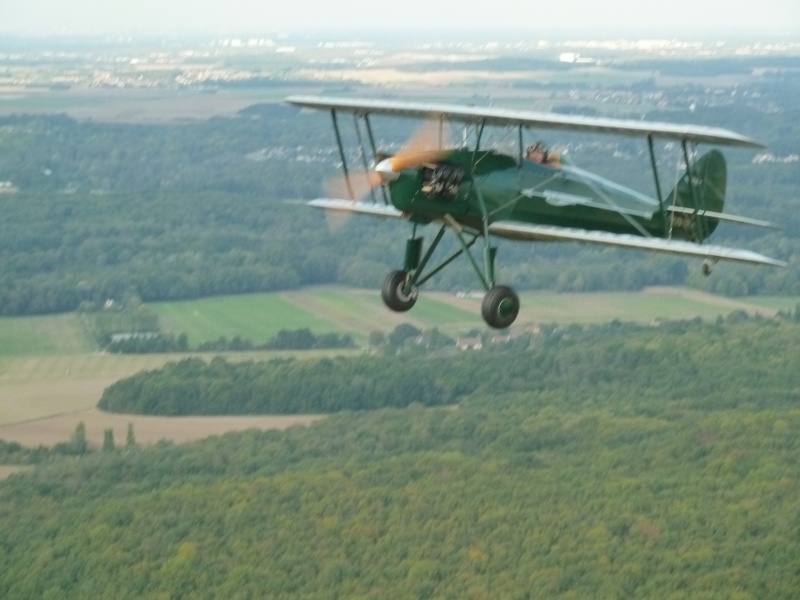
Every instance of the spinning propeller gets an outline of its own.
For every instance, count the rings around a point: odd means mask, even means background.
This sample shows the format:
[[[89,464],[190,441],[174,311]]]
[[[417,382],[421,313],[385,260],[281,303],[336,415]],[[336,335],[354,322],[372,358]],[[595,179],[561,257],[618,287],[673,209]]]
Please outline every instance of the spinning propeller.
[[[337,177],[327,183],[325,189],[330,197],[347,199],[353,197],[353,201],[360,201],[373,189],[381,184],[388,184],[397,179],[403,170],[419,166],[425,163],[436,163],[447,157],[453,150],[443,148],[450,145],[444,138],[439,120],[431,120],[426,122],[403,146],[397,153],[381,160],[371,169],[353,171],[350,175]]]

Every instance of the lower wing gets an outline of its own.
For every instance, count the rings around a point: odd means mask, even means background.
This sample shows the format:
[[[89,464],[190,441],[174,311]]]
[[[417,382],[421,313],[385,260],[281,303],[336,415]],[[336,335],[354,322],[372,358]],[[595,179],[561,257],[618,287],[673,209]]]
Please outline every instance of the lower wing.
[[[747,250],[714,245],[702,245],[686,241],[652,238],[580,229],[527,224],[507,221],[498,221],[489,225],[489,232],[503,238],[532,241],[572,241],[598,244],[698,257],[713,260],[722,260],[754,264],[786,267],[787,263]]]
[[[753,264],[786,267],[787,263],[747,250],[714,245],[701,245],[692,242],[621,234],[572,228],[528,224],[510,221],[497,221],[488,226],[489,233],[508,239],[530,241],[570,241],[608,245],[656,252],[698,257],[715,261],[722,260]],[[382,218],[408,219],[408,215],[400,211],[393,206],[368,202],[357,202],[340,199],[319,199],[308,202],[313,207],[334,211],[361,214]],[[445,223],[452,221],[445,218]]]
[[[353,201],[341,199],[334,199],[322,198],[307,202],[313,207],[331,211],[347,213],[354,213],[383,218],[389,218],[408,219],[407,215],[390,205],[367,202]]]

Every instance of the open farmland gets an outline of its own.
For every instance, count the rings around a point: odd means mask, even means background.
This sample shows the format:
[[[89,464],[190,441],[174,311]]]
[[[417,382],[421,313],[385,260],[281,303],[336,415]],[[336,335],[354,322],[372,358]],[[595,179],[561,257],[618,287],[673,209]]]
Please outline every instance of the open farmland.
[[[271,429],[310,424],[316,417],[310,416],[271,417],[263,416],[228,418],[176,418],[142,417],[105,413],[94,409],[104,389],[116,381],[144,370],[161,368],[167,362],[179,360],[190,355],[126,355],[84,354],[56,356],[0,358],[0,439],[17,442],[32,447],[68,441],[80,422],[85,423],[87,438],[91,444],[101,445],[105,429],[112,429],[117,443],[124,443],[129,422],[133,424],[138,444],[151,444],[163,439],[179,442],[190,441],[224,433],[252,428]],[[320,353],[263,352],[230,354],[229,360],[264,360],[281,356],[315,357]]]
[[[371,331],[389,332],[401,323],[409,323],[423,330],[435,327],[452,336],[462,335],[472,329],[486,328],[480,316],[481,292],[452,293],[423,291],[416,306],[408,313],[394,313],[386,309],[381,300],[379,291],[329,286],[286,292],[223,297],[151,305],[165,330],[176,334],[187,333],[191,345],[219,338],[240,335],[260,344],[283,330],[307,328],[316,334],[335,332],[351,334],[357,342],[364,343]],[[656,319],[674,320],[696,318],[713,319],[739,309],[751,314],[773,315],[779,309],[792,309],[798,300],[792,298],[768,299],[763,303],[758,298],[730,299],[686,288],[649,288],[642,292],[583,293],[569,294],[542,292],[520,293],[522,305],[519,319],[512,332],[537,323],[596,323],[617,320],[648,323]]]
[[[273,337],[280,331],[307,328],[317,335],[327,333],[348,333],[358,342],[365,343],[371,331],[389,332],[401,323],[409,323],[421,329],[436,327],[456,335],[461,331],[483,326],[480,317],[480,305],[459,306],[454,295],[443,293],[422,294],[414,310],[403,314],[392,313],[383,305],[378,291],[328,286],[287,292],[221,297],[189,301],[153,304],[149,307],[157,314],[163,329],[174,334],[187,333],[190,346],[224,337],[243,336],[259,344]]]
[[[176,94],[174,90],[132,89],[119,90],[96,88],[74,88],[67,90],[44,88],[7,88],[0,104],[0,115],[40,113],[44,114],[65,113],[76,119],[123,123],[148,123],[181,122],[198,119],[206,119],[210,116],[231,115],[255,103],[280,101],[286,96],[298,91],[289,86],[281,90],[243,90],[223,91],[213,94],[192,90],[184,90]]]
[[[119,379],[181,359],[188,355],[109,355],[94,352],[76,314],[0,319],[0,438],[33,446],[67,441],[80,421],[85,422],[90,442],[101,444],[104,429],[113,429],[117,443],[124,442],[128,422],[133,422],[138,442],[152,443],[162,439],[185,441],[250,427],[280,427],[310,422],[307,416],[291,422],[266,417],[186,419],[132,417],[100,413],[94,409],[104,389]],[[382,305],[378,291],[329,286],[287,292],[226,297],[151,305],[166,331],[188,334],[191,345],[221,337],[243,336],[257,342],[266,341],[282,329],[310,328],[315,334],[331,332],[350,333],[362,345],[372,331],[391,332],[399,323],[409,323],[421,329],[437,328],[455,337],[485,327],[480,317],[480,294],[435,292],[423,293],[417,306],[410,313],[392,313]],[[520,331],[532,323],[587,323],[617,320],[647,323],[657,319],[713,319],[738,309],[767,316],[796,306],[798,298],[763,298],[729,299],[683,288],[652,288],[640,293],[558,294],[552,293],[522,293],[522,312],[514,330]],[[230,360],[266,360],[279,356],[315,357],[328,351],[305,352],[260,352],[227,354]]]
[[[281,294],[252,294],[246,295],[210,298],[190,301],[152,304],[150,308],[158,315],[163,329],[174,334],[186,333],[191,346],[223,337],[231,338],[237,335],[261,342],[273,337],[281,330],[307,328],[318,334],[340,330],[336,324],[324,318],[319,318],[303,308],[303,304],[285,300]]]
[[[64,314],[33,317],[14,317],[0,318],[0,356],[38,355],[61,355],[84,354],[92,350],[92,345],[85,333],[77,314]]]

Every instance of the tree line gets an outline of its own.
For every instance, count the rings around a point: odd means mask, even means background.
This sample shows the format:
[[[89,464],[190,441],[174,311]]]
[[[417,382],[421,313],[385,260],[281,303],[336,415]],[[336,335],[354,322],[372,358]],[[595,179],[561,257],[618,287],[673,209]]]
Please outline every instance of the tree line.
[[[97,406],[112,412],[164,415],[305,414],[407,406],[414,403],[430,406],[457,404],[462,398],[481,392],[502,394],[526,391],[564,390],[570,393],[594,391],[610,394],[634,388],[661,398],[685,398],[691,402],[725,402],[734,389],[740,399],[749,393],[755,404],[774,399],[769,389],[790,390],[800,379],[794,360],[798,352],[798,323],[789,315],[774,320],[749,318],[743,313],[734,313],[727,322],[705,323],[701,321],[671,322],[655,328],[619,323],[602,326],[547,327],[535,335],[527,334],[503,345],[489,346],[486,350],[459,353],[421,350],[396,354],[302,360],[285,359],[262,362],[230,362],[218,357],[208,362],[193,357],[118,381],[105,390]]]
[[[329,333],[315,334],[307,327],[293,330],[281,330],[269,340],[258,344],[247,337],[235,336],[229,339],[223,336],[215,340],[205,341],[190,349],[187,335],[183,333],[177,335],[166,333],[146,334],[140,335],[134,334],[122,336],[118,339],[113,339],[103,348],[111,353],[132,354],[165,353],[194,351],[201,352],[236,352],[278,350],[303,350],[356,348],[355,342],[350,334]]]
[[[40,445],[35,448],[26,447],[17,442],[11,442],[0,439],[0,465],[34,465],[49,462],[56,462],[65,458],[75,458],[85,456],[98,449],[92,447],[87,438],[85,423],[80,421],[69,440],[65,442],[59,442],[51,446]],[[106,429],[104,433],[104,442],[101,448],[102,451],[113,451],[119,449],[114,440],[113,429]],[[136,447],[135,433],[131,422],[128,426],[124,448],[130,450]]]

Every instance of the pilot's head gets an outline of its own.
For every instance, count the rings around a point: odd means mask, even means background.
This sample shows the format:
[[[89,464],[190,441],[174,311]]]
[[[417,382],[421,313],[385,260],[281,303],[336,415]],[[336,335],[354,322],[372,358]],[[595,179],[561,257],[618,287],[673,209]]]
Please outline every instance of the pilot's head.
[[[547,155],[547,147],[545,143],[541,141],[538,141],[533,144],[529,145],[526,152],[526,157],[534,162],[545,162]]]

